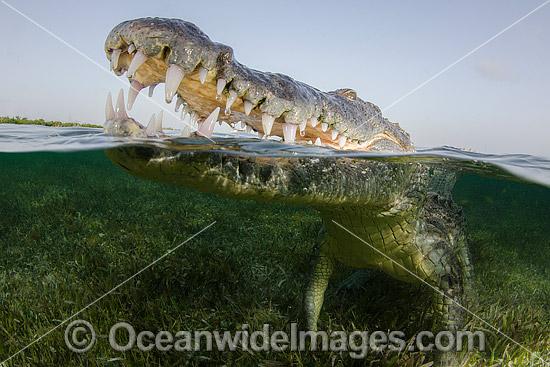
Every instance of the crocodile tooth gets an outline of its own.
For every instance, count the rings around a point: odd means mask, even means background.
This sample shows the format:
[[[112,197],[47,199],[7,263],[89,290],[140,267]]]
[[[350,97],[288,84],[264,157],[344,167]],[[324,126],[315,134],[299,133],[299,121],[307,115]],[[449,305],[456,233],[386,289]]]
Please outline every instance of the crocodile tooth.
[[[217,81],[217,96],[221,96],[221,94],[227,83],[225,79],[221,78],[220,77]]]
[[[253,104],[253,103],[247,100],[244,100],[244,108],[246,115],[249,115],[254,105]]]
[[[291,144],[295,142],[296,133],[298,125],[286,123],[282,123],[282,127],[283,131],[284,141]]]
[[[321,129],[324,133],[325,132],[328,130],[328,123],[321,123]]]
[[[307,144],[312,145],[313,143],[313,141],[312,140],[308,140],[307,143]]]
[[[134,44],[132,42],[128,47],[128,51],[127,49],[128,54],[133,54],[135,52],[136,48]]]
[[[251,134],[252,132],[252,127],[248,125],[246,125],[245,129],[246,133]]]
[[[158,85],[156,84],[151,84],[149,87],[148,92],[148,96],[151,97],[153,96],[153,92],[155,88]]]
[[[146,135],[149,136],[153,136],[155,135],[155,131],[156,119],[155,114],[152,114],[152,115],[147,126],[145,130]]]
[[[137,51],[134,55],[131,61],[127,71],[127,76],[131,78],[139,67],[140,66],[148,59],[148,57],[140,51]]]
[[[226,102],[225,114],[229,116],[231,112],[230,108],[231,106],[237,98],[238,97],[238,93],[237,92],[233,90],[229,90],[229,95]]]
[[[275,117],[266,113],[263,113],[262,116],[262,124],[265,136],[270,134],[274,123]]]
[[[318,136],[315,141],[314,145],[318,146],[322,146],[321,140]]]
[[[189,117],[190,123],[190,125],[194,127],[195,125],[198,121],[198,114],[194,111],[192,111],[188,114],[190,114],[190,119]]]
[[[128,94],[127,109],[130,111],[136,99],[138,94],[143,87],[138,81],[134,80],[132,80],[130,84],[130,86]]]
[[[208,70],[205,68],[201,66],[199,69],[199,76],[201,84],[204,84],[207,76]]]
[[[111,56],[110,69],[112,70],[116,70],[118,67],[119,57],[121,53],[122,50],[120,49],[116,49],[112,51]]]
[[[180,136],[183,137],[190,137],[191,135],[191,126],[186,124],[182,130]]]
[[[166,72],[165,83],[165,99],[167,103],[171,102],[184,76],[184,72],[182,68],[174,64],[170,64]]]
[[[333,130],[331,132],[331,138],[332,140],[336,140],[336,137],[337,139],[339,133],[337,132],[339,131]]]
[[[180,96],[178,96],[175,106],[175,112],[178,112],[180,108],[184,103],[184,101],[182,97]]]
[[[307,120],[304,120],[299,126],[300,132],[300,136],[305,136],[305,132],[307,123]]]
[[[155,122],[155,132],[162,132],[162,127],[163,111],[161,110],[157,116]]]
[[[316,117],[311,117],[309,120],[310,123],[312,127],[316,127],[318,125],[318,121]]]
[[[128,117],[125,110],[124,103],[124,99],[123,90],[121,89],[118,96],[116,105],[115,110],[115,119],[127,119]]]
[[[189,138],[191,135],[191,127],[187,125],[186,124],[182,130],[181,128],[181,132],[180,136],[184,138]]]
[[[345,136],[341,136],[338,140],[339,147],[342,148],[343,148],[346,143],[347,139]]]
[[[215,124],[218,118],[220,110],[220,107],[217,107],[200,125],[199,129],[196,134],[209,138],[213,135],[212,134],[215,126]]]
[[[185,104],[181,112],[181,120],[184,120],[187,115],[188,113],[189,115],[190,109],[187,104]]]
[[[111,93],[109,91],[107,98],[105,106],[105,115],[106,121],[111,120],[113,120],[115,117],[115,112],[113,106]]]

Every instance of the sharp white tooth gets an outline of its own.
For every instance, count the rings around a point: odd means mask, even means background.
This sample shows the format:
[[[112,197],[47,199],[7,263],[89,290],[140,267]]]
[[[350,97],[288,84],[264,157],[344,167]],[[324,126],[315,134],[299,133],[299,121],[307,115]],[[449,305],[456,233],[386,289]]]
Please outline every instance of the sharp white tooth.
[[[140,83],[135,80],[132,80],[130,86],[128,94],[127,110],[131,110],[132,107],[136,99],[138,94],[143,87]]]
[[[321,140],[318,136],[315,141],[314,145],[318,146],[322,146]]]
[[[251,132],[252,134],[252,127],[251,127],[248,125],[246,125],[245,129],[246,133],[250,134]]]
[[[211,137],[214,129],[214,127],[219,115],[220,109],[218,106],[200,125],[200,127],[198,131],[197,130],[197,134],[209,138]]]
[[[140,51],[137,51],[134,55],[131,61],[127,71],[127,76],[132,78],[134,74],[139,67],[140,66],[148,59],[148,57]]]
[[[342,148],[343,148],[346,143],[347,139],[345,136],[341,136],[338,140],[339,147]]]
[[[174,64],[170,64],[166,72],[165,83],[165,99],[167,103],[170,103],[178,88],[184,76],[184,72],[182,68]]]
[[[118,67],[119,57],[121,53],[122,50],[120,49],[116,49],[111,52],[110,68],[112,70],[116,70]]]
[[[331,132],[331,138],[332,140],[336,140],[336,137],[337,139],[339,133],[337,132],[339,131],[333,130]]]
[[[198,121],[198,115],[195,111],[191,111],[189,121],[190,119],[190,124],[193,128],[195,125]]]
[[[313,144],[312,140],[308,140],[307,143],[308,144],[312,145]]]
[[[361,148],[365,148],[367,146],[368,142],[369,141],[361,141],[360,143],[359,141],[359,145]]]
[[[184,137],[190,137],[191,135],[191,126],[186,124],[182,130],[181,132],[181,136]]]
[[[284,140],[287,143],[291,143],[291,144],[295,142],[296,133],[298,125],[286,123],[282,123],[282,125]]]
[[[113,120],[115,117],[115,112],[113,106],[111,93],[109,91],[107,98],[105,106],[105,115],[106,121]]]
[[[312,127],[316,127],[318,125],[318,121],[316,117],[311,117],[309,120],[310,123]]]
[[[246,115],[249,115],[251,111],[254,106],[253,103],[247,100],[244,100],[244,108]]]
[[[157,135],[155,133],[156,119],[155,114],[152,114],[152,115],[147,126],[145,130],[146,135],[149,136],[153,136]]]
[[[133,54],[135,52],[136,48],[134,44],[132,42],[128,47],[128,51],[127,49],[128,54]]]
[[[205,68],[201,66],[199,69],[199,76],[201,84],[204,84],[207,76],[208,70]]]
[[[163,111],[161,110],[157,116],[155,122],[155,132],[162,132],[162,127]]]
[[[328,123],[322,123],[321,125],[321,129],[324,133],[325,132],[328,130]]]
[[[155,88],[157,85],[158,84],[153,84],[149,86],[148,92],[148,96],[151,97],[153,96],[153,92]]]
[[[183,110],[182,108],[181,116],[181,120],[184,120],[186,116],[190,111],[189,107],[186,105],[185,104]]]
[[[175,112],[178,112],[179,108],[184,104],[184,100],[179,96],[178,96],[175,106]]]
[[[227,83],[225,79],[221,78],[217,80],[217,96],[221,96],[221,94]]]
[[[307,123],[307,120],[304,120],[299,126],[300,132],[300,136],[305,136],[305,132]]]
[[[229,90],[229,95],[226,102],[225,114],[228,115],[232,112],[231,111],[230,108],[238,96],[237,92],[233,90]]]
[[[264,132],[264,133],[266,136],[270,135],[275,119],[275,117],[270,115],[266,113],[263,113],[262,116],[262,124]]]
[[[116,105],[115,110],[115,119],[127,119],[128,117],[125,110],[124,103],[124,99],[123,90],[121,89],[118,96]]]

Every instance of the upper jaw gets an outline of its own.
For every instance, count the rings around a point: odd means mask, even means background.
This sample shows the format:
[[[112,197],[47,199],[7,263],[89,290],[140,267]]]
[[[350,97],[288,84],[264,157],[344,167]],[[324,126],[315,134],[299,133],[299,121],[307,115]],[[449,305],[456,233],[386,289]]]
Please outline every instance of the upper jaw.
[[[157,84],[165,83],[165,98],[168,103],[177,97],[177,109],[183,105],[182,117],[190,113],[192,126],[197,121],[203,136],[210,137],[216,120],[224,121],[233,126],[240,120],[245,130],[258,132],[262,135],[278,135],[289,143],[309,143],[347,149],[409,151],[414,149],[406,133],[397,126],[382,118],[380,111],[377,107],[356,97],[355,92],[346,89],[325,93],[281,74],[265,73],[250,69],[235,61],[231,47],[213,42],[193,24],[178,19],[144,18],[121,23],[110,32],[105,43],[105,51],[115,73],[121,76],[125,71],[131,83],[127,108],[131,108],[140,90],[149,86],[151,91]],[[205,126],[204,121],[213,115],[218,107],[220,112],[209,125]],[[184,134],[188,135],[191,131],[187,128]],[[149,133],[155,129],[150,126]]]

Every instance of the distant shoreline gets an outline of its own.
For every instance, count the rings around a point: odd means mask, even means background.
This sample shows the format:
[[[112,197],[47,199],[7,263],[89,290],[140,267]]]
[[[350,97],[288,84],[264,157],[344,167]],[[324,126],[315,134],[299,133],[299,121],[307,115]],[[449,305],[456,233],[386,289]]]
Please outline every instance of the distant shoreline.
[[[93,124],[82,124],[74,122],[65,123],[58,121],[46,121],[42,119],[31,120],[24,117],[14,116],[16,117],[2,116],[0,119],[0,124],[5,123],[17,124],[32,125],[40,125],[54,127],[83,127],[98,128],[102,128],[102,126]]]

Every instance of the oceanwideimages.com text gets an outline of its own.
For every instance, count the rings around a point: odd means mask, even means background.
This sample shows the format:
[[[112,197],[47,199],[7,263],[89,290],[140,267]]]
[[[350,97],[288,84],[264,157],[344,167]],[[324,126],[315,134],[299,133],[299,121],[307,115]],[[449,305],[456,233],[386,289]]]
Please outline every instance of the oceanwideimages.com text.
[[[120,322],[110,327],[108,341],[113,350],[124,352],[136,348],[145,352],[153,350],[185,352],[218,350],[223,351],[248,350],[256,352],[315,351],[347,352],[353,358],[358,359],[365,358],[368,353],[375,353],[387,350],[392,352],[413,351],[429,352],[437,350],[443,352],[454,350],[459,351],[466,349],[470,351],[476,348],[482,352],[485,348],[485,336],[483,332],[457,331],[458,332],[442,331],[436,334],[429,331],[420,331],[413,340],[409,340],[403,331],[354,331],[350,332],[340,331],[300,331],[296,323],[292,323],[289,331],[273,330],[269,324],[264,324],[261,330],[250,330],[249,324],[243,324],[239,330],[233,331],[204,330],[171,332],[166,330],[154,332],[145,330],[137,331],[130,323]],[[75,320],[65,329],[65,342],[70,349],[76,352],[83,352],[91,349],[97,340],[93,326],[85,320]]]

